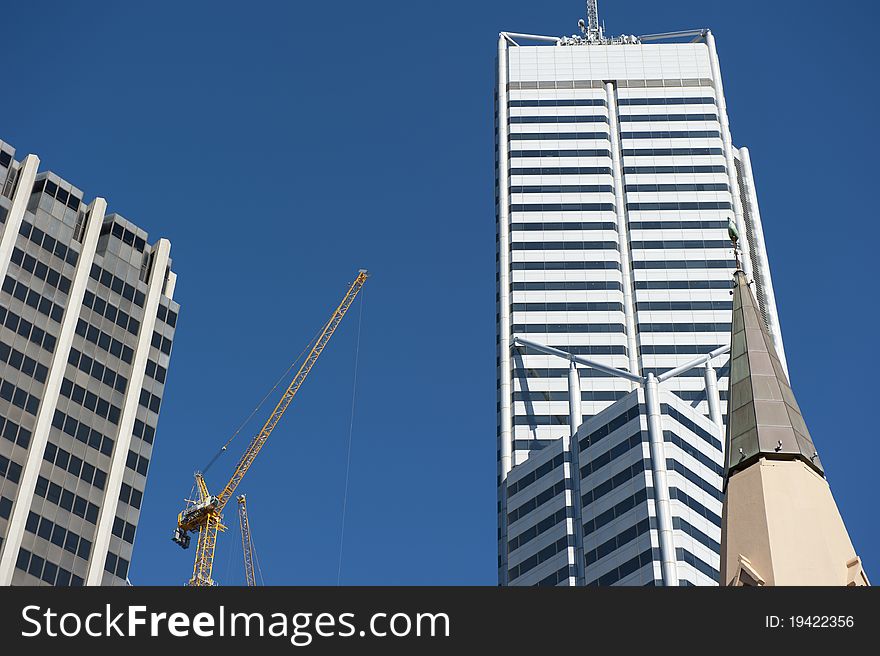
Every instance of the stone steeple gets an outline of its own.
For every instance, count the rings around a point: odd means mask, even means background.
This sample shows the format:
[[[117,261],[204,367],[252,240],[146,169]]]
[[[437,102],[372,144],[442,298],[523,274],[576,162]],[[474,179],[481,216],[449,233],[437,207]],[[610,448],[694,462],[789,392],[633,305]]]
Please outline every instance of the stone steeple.
[[[730,382],[726,448],[725,495],[722,516],[720,584],[761,586],[782,585],[825,585],[856,586],[869,584],[861,562],[855,552],[825,477],[824,470],[745,274],[737,269],[734,279]]]

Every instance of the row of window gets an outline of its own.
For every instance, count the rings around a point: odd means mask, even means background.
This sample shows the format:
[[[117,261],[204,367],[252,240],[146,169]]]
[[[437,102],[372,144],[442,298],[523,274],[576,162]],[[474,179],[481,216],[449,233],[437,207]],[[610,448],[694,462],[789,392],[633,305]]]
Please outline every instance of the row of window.
[[[514,312],[563,312],[594,311],[623,312],[623,304],[615,302],[541,302],[539,303],[513,303],[510,309]]]
[[[512,203],[510,206],[510,212],[540,212],[563,211],[615,211],[615,207],[613,203],[536,203],[526,204]]]
[[[158,382],[164,384],[167,376],[167,369],[153,361],[148,359],[145,370],[146,375],[152,378]]]
[[[131,364],[134,353],[133,349],[82,319],[77,321],[76,333],[88,341],[96,345],[101,349],[120,359],[127,364]]]
[[[529,186],[510,186],[510,193],[587,193],[602,192],[613,193],[613,189],[611,185],[533,185]]]
[[[721,518],[718,514],[713,512],[678,488],[670,486],[669,490],[670,500],[677,500],[698,514],[702,516],[720,528],[721,526]]]
[[[561,453],[552,459],[541,465],[515,482],[507,485],[507,496],[511,497],[515,494],[525,489],[544,476],[555,470],[557,468],[562,466],[565,461],[565,454]]]
[[[511,291],[558,291],[571,290],[575,291],[584,290],[599,290],[622,291],[622,283],[615,281],[542,281],[538,282],[515,282],[511,283]]]
[[[622,98],[618,99],[618,105],[623,106],[656,105],[671,105],[694,104],[716,104],[714,97],[671,97],[667,98],[659,97],[653,97],[651,98]]]
[[[0,431],[7,440],[24,448],[28,447],[29,442],[31,435],[31,431],[21,426],[9,418],[0,417]]]
[[[150,461],[148,458],[130,450],[127,457],[126,467],[146,477]]]
[[[544,271],[557,270],[595,270],[620,269],[620,263],[616,261],[564,261],[560,262],[548,261],[542,261],[538,262],[511,262],[511,270],[540,270]]]
[[[694,259],[692,260],[659,260],[661,261],[649,260],[633,261],[632,265],[633,269],[689,269],[720,268],[733,270],[736,266],[734,260],[710,260]]]
[[[723,495],[717,486],[706,481],[682,464],[672,458],[666,458],[666,464],[667,470],[676,472],[708,494],[719,501],[723,501]]]
[[[99,509],[97,505],[63,487],[52,482],[40,475],[37,480],[35,491],[37,495],[93,524],[97,524]]]
[[[728,191],[729,187],[726,183],[681,183],[677,184],[629,184],[625,185],[625,191],[630,192],[658,192],[689,191]]]
[[[700,437],[704,441],[713,446],[717,451],[723,451],[722,443],[711,433],[699,426],[690,419],[682,414],[673,407],[666,404],[661,404],[661,411],[669,416],[686,428]]]
[[[90,277],[98,282],[105,287],[120,295],[125,299],[133,302],[140,307],[143,307],[145,302],[145,294],[139,291],[133,286],[102,268],[96,264],[93,264],[90,271]]]
[[[574,346],[565,346],[565,351],[575,355],[626,355],[626,347],[622,345],[590,345],[584,346],[576,345]],[[543,353],[527,346],[518,346],[517,349],[524,355],[543,355]]]
[[[609,422],[595,429],[579,441],[579,445],[581,452],[589,446],[596,443],[611,433],[632,421],[640,416],[641,406],[635,405],[608,421]]]
[[[0,398],[10,402],[14,405],[24,410],[28,413],[35,416],[39,407],[40,399],[33,395],[5,380],[0,380]]]
[[[133,545],[136,527],[132,524],[119,517],[116,517],[112,528],[112,534],[117,537]]]
[[[631,230],[665,230],[679,229],[683,230],[694,229],[726,229],[728,222],[723,220],[663,220],[661,221],[631,221],[627,224]]]
[[[580,468],[580,475],[582,479],[597,472],[601,469],[630,451],[636,448],[641,448],[641,445],[644,440],[642,433],[637,430],[628,437],[603,453],[588,459],[586,463]]]
[[[537,415],[530,414],[526,415],[518,415],[513,418],[513,426],[526,426],[535,427],[541,425],[569,425],[569,415]]]
[[[578,576],[575,566],[565,566],[556,571],[535,584],[537,586],[555,586],[564,581],[567,582],[570,578]]]
[[[84,580],[80,577],[61,567],[21,547],[17,560],[16,567],[20,570],[28,573],[51,585],[59,587],[80,587],[84,585]]]
[[[86,373],[96,380],[100,381],[119,392],[124,393],[127,386],[127,379],[110,368],[87,355],[82,353],[75,348],[71,347],[69,357],[69,363],[80,370]]]
[[[640,302],[636,303],[636,310],[641,311],[659,310],[676,311],[687,310],[691,311],[712,310],[732,310],[732,301],[652,301],[650,302]]]
[[[105,571],[115,574],[119,579],[126,579],[130,564],[128,560],[110,552],[108,552],[104,567]]]
[[[601,140],[610,141],[610,135],[604,132],[550,132],[546,133],[514,133],[510,134],[510,141],[525,141],[546,140],[550,141],[573,140]]]
[[[10,459],[0,454],[0,476],[16,484],[18,483],[22,469],[21,465]]]
[[[687,441],[671,431],[665,430],[663,431],[664,441],[677,447],[682,451],[699,462],[703,465],[717,474],[723,475],[723,467],[717,463],[711,458],[700,451]]]
[[[642,202],[626,203],[627,210],[640,211],[699,210],[705,210],[716,209],[727,210],[731,209],[731,203],[724,201],[705,201],[701,202]]]
[[[35,534],[41,538],[51,542],[67,551],[87,560],[91,550],[91,542],[75,533],[31,511],[28,516],[25,527],[28,532]]]
[[[60,324],[62,320],[65,309],[61,306],[44,297],[25,283],[21,282],[17,282],[13,277],[7,276],[3,283],[2,288],[3,291],[56,322]]]
[[[170,354],[172,345],[172,340],[163,336],[157,332],[154,331],[151,342],[152,346],[156,348],[165,354]]]
[[[651,517],[642,519],[634,525],[629,527],[605,542],[599,545],[594,549],[585,552],[585,566],[588,567],[603,558],[611,554],[615,551],[628,544],[655,527],[655,518]]]
[[[719,578],[719,571],[709,565],[688,551],[682,548],[676,548],[676,559],[689,565],[690,565],[716,582]]]
[[[513,332],[518,333],[625,333],[625,328],[623,324],[609,323],[590,324],[574,323],[562,324],[564,323],[534,323],[532,324],[514,324],[512,327]],[[690,325],[688,324],[675,324],[678,325]]]
[[[573,115],[565,116],[549,115],[527,116],[515,116],[509,117],[510,124],[530,124],[553,123],[608,123],[608,117],[601,114],[591,114],[589,115]]]
[[[155,428],[144,422],[139,419],[135,419],[133,430],[133,435],[141,439],[149,444],[153,444],[155,433]]]
[[[508,523],[512,524],[516,521],[535,511],[540,506],[563,493],[566,488],[566,483],[564,480],[556,483],[508,513]]]
[[[57,409],[53,418],[53,427],[61,431],[101,453],[109,457],[112,454],[114,442],[110,437],[104,435],[85,424],[64,413]]]
[[[622,132],[620,136],[622,140],[635,139],[670,139],[687,138],[691,139],[706,138],[720,138],[720,132],[713,130],[686,130],[684,131],[644,131]]]
[[[510,158],[540,157],[596,157],[611,158],[611,154],[609,150],[605,149],[567,149],[563,150],[553,149],[539,149],[537,150],[511,150],[510,154]]]
[[[568,546],[568,536],[566,535],[555,542],[542,549],[517,565],[509,569],[508,576],[511,581],[523,575],[567,548]]]
[[[0,307],[0,324],[38,346],[49,352],[53,352],[57,341],[55,336],[5,308]]]
[[[173,328],[176,326],[178,315],[176,312],[161,304],[159,304],[157,308],[157,318],[168,325]]]
[[[508,100],[509,107],[537,107],[560,106],[606,106],[606,100],[603,98],[583,98],[581,99],[544,99],[534,100],[530,99],[524,100]]]
[[[98,489],[103,490],[106,484],[107,473],[102,470],[93,466],[65,450],[58,447],[50,442],[47,443],[44,453],[44,460],[75,476],[87,483],[93,485]]]
[[[671,290],[673,289],[680,290],[730,289],[732,281],[726,280],[686,280],[682,281],[668,280],[661,280],[657,281],[635,281],[635,290]]]
[[[706,401],[706,394],[705,390],[678,390],[673,392],[677,396],[683,400],[688,402],[701,401]],[[719,396],[721,401],[728,401],[728,390],[719,390]]]
[[[730,332],[731,324],[722,322],[671,323],[662,322],[664,323],[638,323],[638,330],[641,332]]]
[[[56,256],[70,265],[75,266],[78,260],[78,253],[62,243],[47,233],[26,221],[22,221],[19,231],[20,234],[47,252]]]
[[[525,530],[513,538],[508,543],[508,551],[511,552],[522,547],[529,542],[563,522],[568,518],[568,508],[564,507],[553,514],[542,520],[535,525]]]
[[[641,568],[650,565],[654,562],[655,558],[659,558],[659,549],[652,549],[650,548],[594,580],[587,582],[586,585],[591,586],[609,586],[636,572]]]
[[[537,451],[545,448],[554,443],[557,439],[519,439],[513,441],[513,450]]]
[[[527,167],[511,168],[509,171],[510,175],[611,175],[612,171],[610,167],[583,166],[585,167]]]
[[[84,407],[92,412],[99,417],[108,420],[115,425],[118,424],[121,414],[121,409],[113,404],[80,386],[69,379],[65,377],[62,382],[61,387],[61,394],[75,403]]]
[[[30,254],[26,253],[17,247],[15,247],[11,257],[11,261],[25,271],[31,273],[37,278],[44,281],[52,287],[57,289],[66,295],[69,294],[72,281],[53,268],[38,260]]]
[[[161,397],[151,394],[147,389],[142,389],[139,400],[140,405],[158,414],[161,404]]]
[[[658,166],[625,166],[623,170],[624,174],[656,174],[699,173],[726,173],[726,167],[722,165],[678,165],[674,166],[666,165]]]
[[[142,501],[143,493],[140,491],[123,482],[121,486],[119,500],[122,502],[127,504],[136,509],[140,509]]]
[[[512,251],[529,250],[617,250],[619,246],[618,242],[614,241],[532,241],[528,242],[515,242],[511,243],[510,247]]]
[[[711,352],[719,347],[719,345],[681,344],[673,344],[671,345],[641,345],[640,350],[643,355],[665,355],[688,354],[706,354]]]
[[[55,183],[47,179],[36,181],[32,190],[32,194],[43,193],[61,202],[74,211],[78,210],[82,199],[71,193],[61,188]]]
[[[685,113],[683,114],[622,114],[618,117],[620,122],[647,122],[664,121],[669,122],[692,121],[718,121],[718,115],[711,113]]]
[[[601,230],[616,231],[617,227],[616,223],[604,221],[594,221],[590,222],[527,222],[511,223],[510,227],[511,231],[544,231],[587,230]]]
[[[650,469],[651,461],[647,459],[643,459],[627,467],[611,476],[612,477],[595,485],[581,496],[582,507],[585,508],[610,493],[621,485],[644,473],[646,470]]]
[[[144,251],[146,243],[144,239],[131,231],[125,228],[120,224],[112,220],[111,222],[102,224],[100,232],[101,235],[111,234],[127,245],[132,246],[140,252]]]
[[[112,304],[105,301],[90,291],[86,290],[84,295],[83,304],[86,307],[91,309],[99,315],[104,317],[126,330],[133,335],[137,335],[140,326],[140,322]]]
[[[672,156],[718,155],[723,155],[722,149],[713,147],[684,147],[680,148],[649,148],[623,149],[623,157],[634,157],[645,156],[649,157]]]
[[[0,342],[0,361],[7,364],[14,369],[20,371],[33,378],[40,383],[44,383],[48,374],[48,368],[44,365],[14,348],[4,342]]]
[[[584,523],[583,530],[584,536],[588,536],[602,527],[627,513],[641,504],[646,502],[649,498],[653,499],[653,490],[647,489],[641,489],[631,496],[626,498],[602,513]]]
[[[720,544],[704,533],[680,517],[673,516],[673,529],[679,530],[688,535],[711,550],[716,553],[720,553]]]
[[[513,376],[521,378],[566,378],[569,372],[569,368],[561,368],[546,367],[542,368],[513,368]],[[580,378],[610,378],[613,376],[603,371],[590,368],[579,368],[578,371]]]

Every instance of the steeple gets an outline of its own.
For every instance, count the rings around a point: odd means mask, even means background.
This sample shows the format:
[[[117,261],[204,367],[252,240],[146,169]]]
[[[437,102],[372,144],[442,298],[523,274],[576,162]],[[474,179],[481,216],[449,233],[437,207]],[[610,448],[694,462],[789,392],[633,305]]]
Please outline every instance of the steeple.
[[[730,378],[726,448],[725,493],[722,516],[720,584],[760,586],[801,585],[863,586],[869,583],[834,500],[812,440],[743,270],[736,270],[734,277]],[[730,236],[736,249],[736,236]]]
[[[728,476],[744,468],[761,457],[772,459],[800,459],[824,477],[824,471],[804,420],[744,272],[738,269],[734,275],[733,310],[731,345],[730,384],[727,433],[727,464]]]

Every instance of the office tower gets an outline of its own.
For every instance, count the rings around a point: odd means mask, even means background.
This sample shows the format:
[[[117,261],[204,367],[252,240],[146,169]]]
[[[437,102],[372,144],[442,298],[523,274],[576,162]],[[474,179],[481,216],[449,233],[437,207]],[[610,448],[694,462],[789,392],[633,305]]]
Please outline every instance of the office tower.
[[[643,36],[606,37],[591,2],[580,36],[563,37],[502,33],[499,40],[496,109],[499,548],[499,580],[501,584],[710,585],[718,580],[724,421],[727,393],[727,356],[722,352],[730,339],[731,274],[736,267],[727,223],[739,230],[744,270],[754,284],[759,306],[784,367],[784,355],[748,151],[732,144],[714,36],[707,30]],[[712,352],[714,356],[664,381],[663,374]],[[658,407],[654,432],[649,431],[648,391]]]
[[[105,214],[106,202],[101,197],[85,204],[82,192],[51,172],[38,172],[39,160],[34,154],[16,162],[14,148],[0,141],[0,431],[0,585],[122,585],[126,583],[179,308],[172,299],[176,278],[170,267],[170,243],[163,239],[149,245],[146,232],[118,214]]]

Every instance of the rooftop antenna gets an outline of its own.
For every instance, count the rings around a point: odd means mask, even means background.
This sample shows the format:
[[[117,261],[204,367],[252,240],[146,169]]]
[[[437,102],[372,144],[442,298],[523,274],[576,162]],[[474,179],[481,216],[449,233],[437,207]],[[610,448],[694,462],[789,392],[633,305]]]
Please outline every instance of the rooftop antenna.
[[[587,22],[586,29],[584,33],[588,41],[593,42],[599,42],[602,38],[602,30],[599,24],[598,13],[598,0],[587,0]]]

